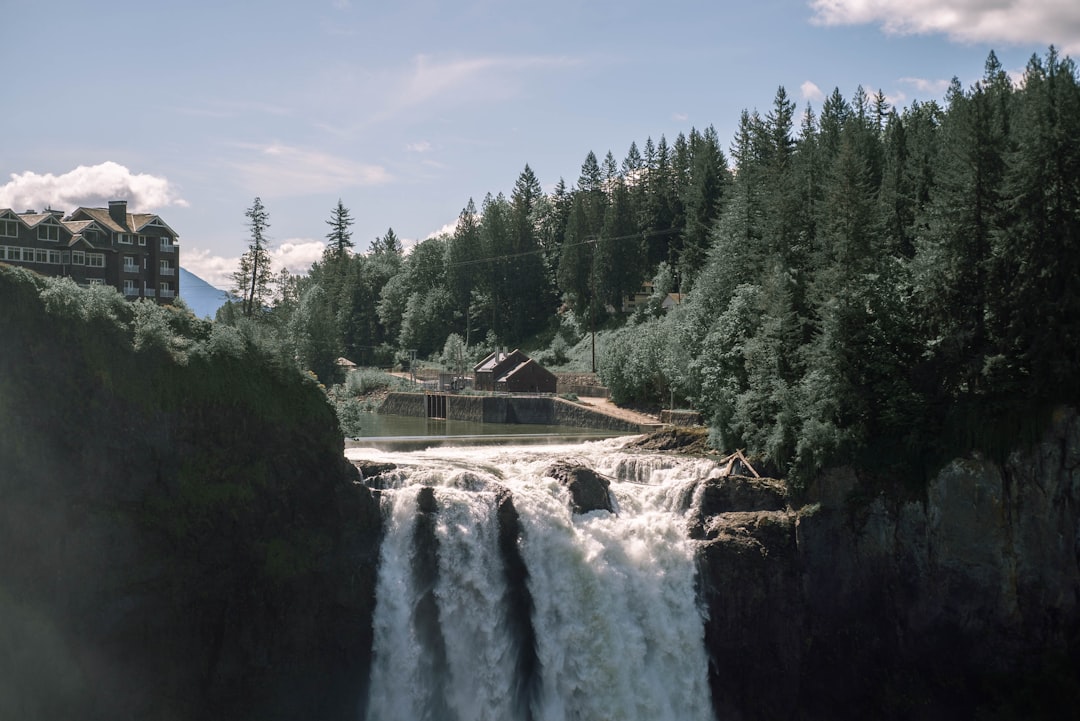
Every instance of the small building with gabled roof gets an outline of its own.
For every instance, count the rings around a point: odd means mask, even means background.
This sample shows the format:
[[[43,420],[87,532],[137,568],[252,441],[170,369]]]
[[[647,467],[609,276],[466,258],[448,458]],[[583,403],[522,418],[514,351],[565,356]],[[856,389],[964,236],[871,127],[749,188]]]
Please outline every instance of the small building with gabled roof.
[[[509,353],[498,350],[486,357],[474,366],[475,381],[474,386],[478,390],[513,393],[555,393],[557,381],[556,377],[521,351],[517,349]]]

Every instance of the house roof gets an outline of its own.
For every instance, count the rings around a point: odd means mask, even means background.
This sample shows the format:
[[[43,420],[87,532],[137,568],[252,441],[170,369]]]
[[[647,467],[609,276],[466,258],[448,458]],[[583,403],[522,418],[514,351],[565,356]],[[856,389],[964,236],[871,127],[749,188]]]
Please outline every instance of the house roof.
[[[0,218],[17,220],[22,221],[21,216],[10,208],[0,208]]]
[[[77,242],[83,242],[87,247],[98,249],[87,236],[87,231],[101,231],[102,235],[98,241],[103,248],[108,246],[108,230],[101,225],[97,220],[90,219],[88,220],[65,220],[61,223],[74,235],[68,245],[74,247]]]
[[[506,370],[501,374],[497,380],[497,382],[504,382],[510,379],[515,374],[528,364],[533,363],[532,359],[527,359],[527,361],[521,362]]]
[[[179,235],[158,216],[153,214],[129,214],[128,219],[129,225],[137,232],[141,232],[147,225],[156,224],[164,228],[175,238]]]
[[[94,208],[78,207],[68,218],[69,222],[83,219],[87,217],[95,221],[104,228],[116,232],[130,232],[130,225],[121,226],[110,216],[108,208]],[[130,220],[130,214],[127,219]]]
[[[534,360],[530,358],[516,365],[501,375],[496,382],[508,382],[516,375],[527,369],[534,369],[553,378],[554,374],[549,371]]]
[[[499,351],[494,352],[482,360],[474,366],[474,372],[491,372],[496,374],[500,374],[505,371],[506,367],[510,364],[516,365],[529,360],[528,356],[518,349],[507,353]]]
[[[32,213],[18,215],[18,218],[27,226],[31,228],[35,227],[44,221],[51,218],[58,220],[56,214],[49,212],[44,213]]]
[[[503,360],[505,359],[506,355],[500,351],[497,351],[490,354],[474,366],[474,372],[488,372],[493,371],[496,366]]]

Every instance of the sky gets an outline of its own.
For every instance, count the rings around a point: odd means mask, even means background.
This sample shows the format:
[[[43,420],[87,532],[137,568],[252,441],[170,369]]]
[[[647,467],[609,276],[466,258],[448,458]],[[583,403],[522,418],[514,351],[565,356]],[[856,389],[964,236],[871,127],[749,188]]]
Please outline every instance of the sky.
[[[980,78],[990,50],[1018,80],[1032,55],[1044,56],[1051,44],[1074,59],[1080,56],[1080,3],[1073,0],[759,0],[737,3],[708,0],[530,0],[264,0],[260,2],[225,0],[0,0],[5,29],[0,58],[7,89],[0,118],[0,209],[103,207],[111,199],[128,199],[130,211],[156,213],[180,235],[182,267],[226,290],[250,238],[244,213],[258,196],[270,215],[269,237],[276,266],[303,273],[320,257],[339,198],[354,216],[353,240],[359,253],[390,228],[408,244],[450,229],[468,200],[510,191],[527,163],[549,192],[562,177],[572,186],[589,151],[623,160],[630,145],[713,126],[728,149],[742,109],[767,112],[780,85],[802,112],[836,88],[849,100],[861,84],[871,94],[879,90],[898,108],[941,98],[953,76],[967,88]]]

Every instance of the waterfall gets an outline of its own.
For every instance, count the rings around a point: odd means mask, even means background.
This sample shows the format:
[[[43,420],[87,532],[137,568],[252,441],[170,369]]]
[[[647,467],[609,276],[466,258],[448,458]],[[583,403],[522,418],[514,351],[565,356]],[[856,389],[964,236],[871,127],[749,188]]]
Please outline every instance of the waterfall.
[[[398,465],[381,492],[385,528],[376,593],[374,658],[367,718],[373,721],[600,721],[713,721],[704,646],[704,612],[695,590],[695,546],[688,537],[685,518],[700,480],[716,470],[711,462],[619,451],[617,440],[565,446],[439,448],[403,454],[351,448],[348,455]],[[556,460],[577,460],[612,479],[611,490],[617,514],[599,511],[573,516],[566,488],[543,472]]]

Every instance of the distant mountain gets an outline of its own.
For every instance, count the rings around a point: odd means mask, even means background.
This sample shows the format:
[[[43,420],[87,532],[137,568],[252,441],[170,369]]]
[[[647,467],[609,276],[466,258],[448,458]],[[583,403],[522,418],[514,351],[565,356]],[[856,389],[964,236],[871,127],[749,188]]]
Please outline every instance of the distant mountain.
[[[180,284],[179,295],[197,317],[207,317],[214,320],[217,310],[229,299],[229,293],[213,286],[206,281],[181,267],[179,276]]]

